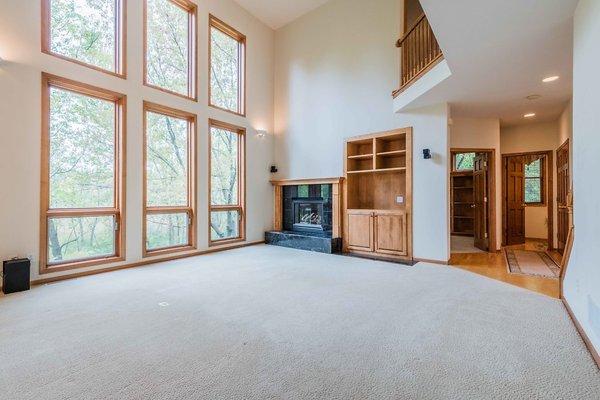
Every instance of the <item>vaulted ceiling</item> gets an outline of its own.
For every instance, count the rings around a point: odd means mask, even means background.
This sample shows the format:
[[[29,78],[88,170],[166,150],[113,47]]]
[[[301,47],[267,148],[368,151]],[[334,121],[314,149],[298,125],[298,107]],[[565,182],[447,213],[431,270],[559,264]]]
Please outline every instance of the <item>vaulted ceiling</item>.
[[[328,2],[330,0],[234,0],[240,5],[260,20],[272,28],[277,29],[291,22],[297,18]]]

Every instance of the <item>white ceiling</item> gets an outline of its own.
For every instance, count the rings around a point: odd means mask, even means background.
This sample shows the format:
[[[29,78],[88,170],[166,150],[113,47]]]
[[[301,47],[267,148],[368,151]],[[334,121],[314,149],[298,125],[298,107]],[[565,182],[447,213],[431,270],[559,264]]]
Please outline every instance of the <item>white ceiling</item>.
[[[291,22],[299,17],[328,2],[330,0],[233,0],[235,1],[257,18],[269,26],[274,29],[278,29]]]
[[[500,118],[503,126],[524,123],[523,114],[536,111],[537,117],[533,121],[547,121],[556,119],[564,109],[572,94],[572,19],[578,0],[420,0],[452,72],[452,76],[417,100],[411,107],[444,101],[451,103],[453,117]],[[560,81],[548,84],[542,83],[542,78],[551,75],[560,75]],[[538,94],[542,96],[539,100],[529,101],[524,98],[532,94]]]

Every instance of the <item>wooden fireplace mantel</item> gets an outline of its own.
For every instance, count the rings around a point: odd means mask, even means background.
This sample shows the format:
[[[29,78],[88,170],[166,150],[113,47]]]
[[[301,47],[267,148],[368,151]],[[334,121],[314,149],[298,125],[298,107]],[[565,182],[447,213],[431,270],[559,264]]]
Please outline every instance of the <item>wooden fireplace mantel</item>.
[[[283,186],[307,185],[332,184],[332,238],[342,238],[342,227],[343,203],[342,198],[344,177],[334,177],[332,178],[298,179],[290,179],[272,180],[270,181],[274,188],[274,206],[273,223],[275,231],[281,231],[283,227]]]

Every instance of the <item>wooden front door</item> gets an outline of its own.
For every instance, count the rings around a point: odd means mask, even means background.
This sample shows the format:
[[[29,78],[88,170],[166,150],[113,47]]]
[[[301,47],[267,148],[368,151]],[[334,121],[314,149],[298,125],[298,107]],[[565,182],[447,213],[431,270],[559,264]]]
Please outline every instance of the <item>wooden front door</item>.
[[[511,156],[505,158],[505,228],[505,245],[525,244],[525,210],[524,187],[524,158],[521,156]]]
[[[557,237],[558,241],[557,245],[557,249],[562,255],[565,248],[570,227],[569,216],[569,195],[571,183],[570,181],[569,162],[569,141],[567,140],[557,151],[557,200],[558,210]]]
[[[488,181],[487,177],[488,165],[488,157],[487,153],[477,153],[474,162],[473,183],[474,205],[474,241],[475,247],[485,251],[489,251],[488,218]]]

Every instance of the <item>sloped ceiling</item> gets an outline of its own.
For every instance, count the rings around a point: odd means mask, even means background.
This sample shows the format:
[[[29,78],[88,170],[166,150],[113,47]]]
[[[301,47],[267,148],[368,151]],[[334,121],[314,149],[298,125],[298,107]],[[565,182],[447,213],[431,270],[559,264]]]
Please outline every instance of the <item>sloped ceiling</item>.
[[[328,2],[330,0],[234,0],[240,5],[260,20],[269,26],[274,29],[278,29],[293,21],[299,17]]]

